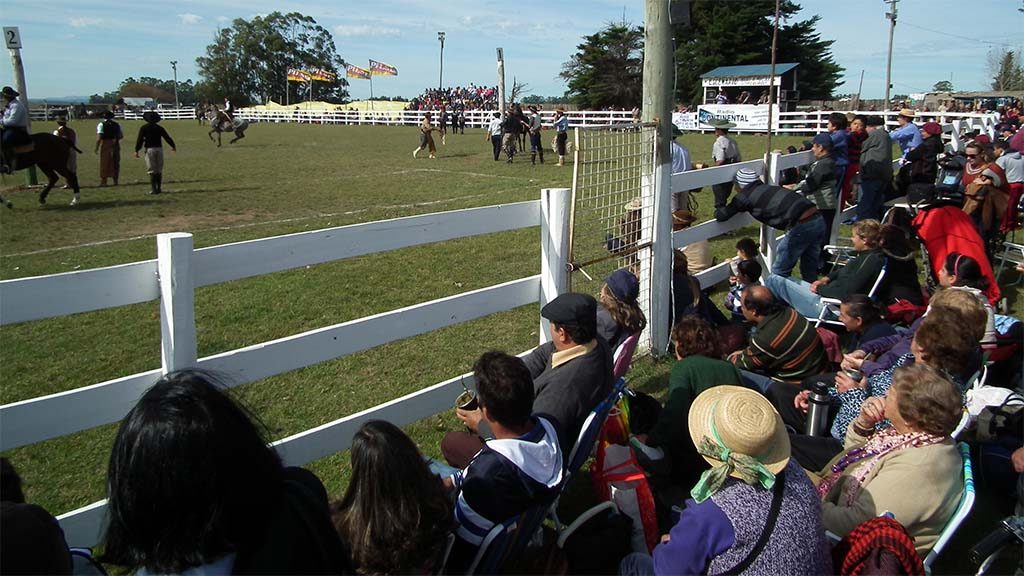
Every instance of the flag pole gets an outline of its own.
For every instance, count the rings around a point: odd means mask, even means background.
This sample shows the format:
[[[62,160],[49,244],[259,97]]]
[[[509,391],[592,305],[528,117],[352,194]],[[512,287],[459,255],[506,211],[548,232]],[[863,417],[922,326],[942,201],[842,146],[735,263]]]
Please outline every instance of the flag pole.
[[[370,72],[368,80],[369,80],[370,100],[370,110],[373,111],[373,101],[372,78],[373,74],[372,69],[372,64],[368,61],[368,69]]]

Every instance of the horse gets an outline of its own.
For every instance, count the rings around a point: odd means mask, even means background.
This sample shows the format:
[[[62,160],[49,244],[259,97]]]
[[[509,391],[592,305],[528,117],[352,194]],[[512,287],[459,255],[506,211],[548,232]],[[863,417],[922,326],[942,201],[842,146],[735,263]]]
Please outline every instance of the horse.
[[[244,133],[247,129],[249,125],[248,121],[237,118],[233,120],[227,120],[225,116],[214,108],[212,108],[206,112],[206,118],[210,123],[211,129],[208,133],[209,138],[214,141],[213,133],[217,134],[216,142],[218,147],[221,147],[221,133],[228,131],[234,131],[235,137],[228,142],[232,144],[245,137]]]
[[[29,152],[16,152],[16,160],[10,164],[17,170],[22,170],[36,165],[48,177],[48,182],[40,192],[38,198],[39,204],[45,204],[47,196],[52,188],[58,181],[60,176],[64,177],[73,190],[74,195],[70,205],[76,205],[80,198],[80,188],[76,172],[69,168],[69,155],[82,152],[65,139],[49,133],[36,133],[31,135],[33,147]],[[10,202],[3,202],[10,207]]]

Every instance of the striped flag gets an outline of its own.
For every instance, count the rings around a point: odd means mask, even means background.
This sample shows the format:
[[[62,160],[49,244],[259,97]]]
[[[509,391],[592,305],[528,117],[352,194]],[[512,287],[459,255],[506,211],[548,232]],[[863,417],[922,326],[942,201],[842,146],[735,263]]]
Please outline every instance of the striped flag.
[[[351,78],[366,79],[370,79],[371,74],[370,70],[356,66],[351,64],[346,64],[346,76]]]
[[[310,73],[306,71],[299,69],[289,68],[287,71],[287,77],[288,81],[304,82],[308,82],[310,79]]]
[[[397,76],[398,73],[396,68],[388,64],[372,60],[369,60],[371,75],[386,76]]]
[[[314,80],[326,82],[333,82],[336,78],[335,74],[329,71],[321,69],[317,69],[310,72],[310,76]]]

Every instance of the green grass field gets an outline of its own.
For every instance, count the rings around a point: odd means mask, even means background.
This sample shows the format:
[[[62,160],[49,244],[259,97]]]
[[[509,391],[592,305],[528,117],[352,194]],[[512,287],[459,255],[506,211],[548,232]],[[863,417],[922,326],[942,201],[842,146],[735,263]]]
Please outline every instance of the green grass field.
[[[436,160],[410,156],[417,142],[416,128],[256,124],[241,142],[218,149],[194,121],[164,121],[180,150],[167,153],[163,196],[149,196],[144,164],[130,154],[139,122],[124,122],[127,137],[119,187],[98,188],[98,158],[92,152],[93,123],[75,122],[85,154],[78,158],[83,201],[70,208],[70,192],[56,189],[45,207],[37,206],[34,191],[22,189],[23,175],[3,179],[3,194],[17,204],[15,210],[0,210],[0,279],[71,271],[155,258],[155,234],[176,231],[192,232],[198,247],[401,216],[536,199],[542,187],[570,187],[572,167],[557,168],[549,151],[546,165],[530,166],[528,156],[519,156],[514,165],[493,161],[482,129],[448,137]],[[539,273],[539,227],[383,253],[202,288],[195,293],[199,356],[204,356]],[[518,352],[536,345],[538,308],[533,305],[242,386],[236,390],[266,424],[272,439],[279,439],[403,395],[469,370],[474,359],[489,348]],[[160,366],[159,306],[150,303],[0,328],[0,404],[81,387]],[[58,515],[103,497],[106,462],[115,427],[111,425],[7,452],[25,479],[28,498]],[[408,429],[427,454],[437,455],[440,436],[458,428],[456,419],[443,414]],[[643,360],[633,370],[634,387],[658,395],[663,391],[670,363]],[[334,495],[340,495],[347,477],[347,456],[336,455],[310,465]],[[695,162],[709,159],[713,135],[683,136]],[[764,153],[764,137],[738,137],[744,158],[758,158]],[[735,236],[712,243],[718,259],[732,255]],[[709,218],[713,203],[708,189],[700,194],[701,217]],[[800,137],[774,138],[774,149],[801,141]]]

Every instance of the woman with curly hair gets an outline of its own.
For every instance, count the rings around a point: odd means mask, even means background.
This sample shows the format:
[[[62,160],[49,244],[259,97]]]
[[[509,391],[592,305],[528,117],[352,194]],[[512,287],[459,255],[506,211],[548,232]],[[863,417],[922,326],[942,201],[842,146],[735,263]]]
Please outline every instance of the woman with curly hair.
[[[342,540],[349,543],[355,568],[359,574],[386,574],[435,573],[440,566],[447,537],[454,525],[450,501],[446,495],[441,479],[433,474],[415,444],[401,429],[390,423],[378,420],[365,423],[354,436],[351,450],[352,478],[342,499],[331,504],[334,524]]]
[[[601,288],[597,313],[597,322],[598,334],[605,339],[613,351],[632,334],[640,332],[645,328],[647,321],[637,301],[639,293],[639,280],[634,274],[625,269],[618,269],[609,276]]]

